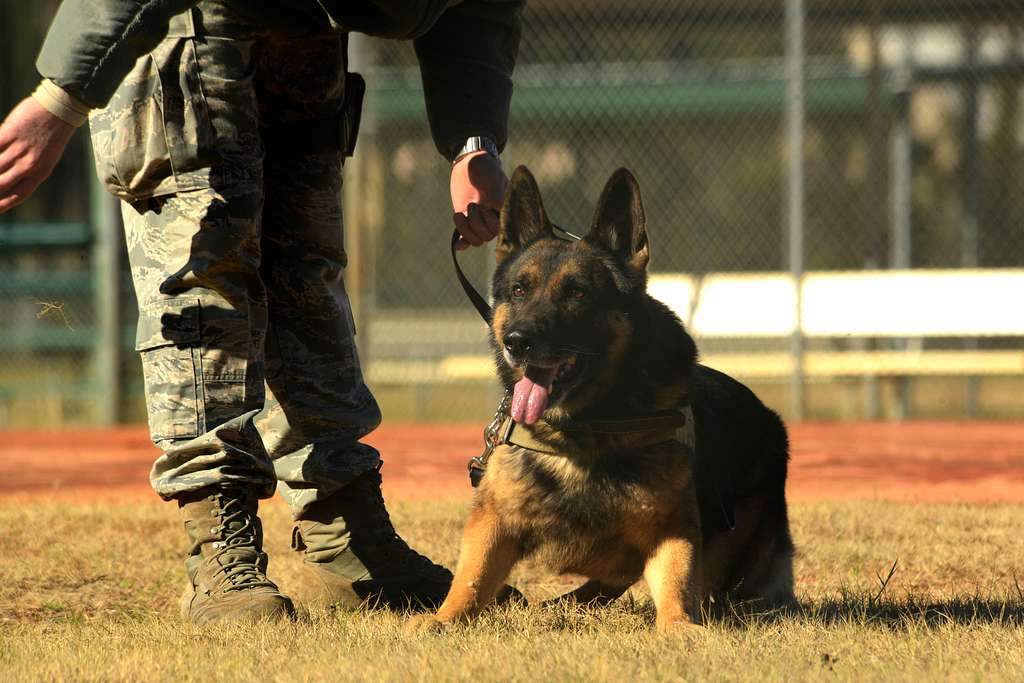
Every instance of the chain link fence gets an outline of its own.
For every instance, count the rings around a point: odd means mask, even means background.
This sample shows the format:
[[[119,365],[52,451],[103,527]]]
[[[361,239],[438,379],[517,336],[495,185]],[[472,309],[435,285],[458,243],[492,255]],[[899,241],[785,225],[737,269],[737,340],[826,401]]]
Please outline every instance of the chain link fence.
[[[791,268],[812,276],[853,271],[875,273],[831,304],[841,314],[860,289],[887,292],[882,270],[1017,273],[1024,265],[1024,7],[1020,3],[943,0],[741,0],[670,2],[533,0],[524,11],[506,167],[527,164],[538,179],[552,220],[573,231],[586,231],[600,187],[615,167],[629,167],[642,184],[653,250],[652,267],[710,361],[720,359],[790,417],[1010,416],[1024,414],[1024,360],[1014,364],[1022,339],[1011,327],[989,334],[983,326],[967,332],[801,334],[809,319],[770,329],[736,315],[735,332],[702,332],[700,307],[719,285],[766,298],[766,309],[789,315],[788,302],[775,306],[772,291],[795,297]],[[451,229],[446,166],[430,140],[412,45],[352,36],[351,67],[365,74],[369,88],[357,155],[346,168],[346,227],[351,263],[346,277],[356,310],[360,353],[371,385],[390,420],[482,420],[497,400],[484,329],[454,278],[446,243]],[[80,351],[40,345],[26,330],[44,322],[55,329],[63,325],[51,316],[34,323],[40,304],[25,293],[0,302],[9,332],[0,337],[11,370],[0,374],[0,404],[9,407],[0,424],[32,421],[17,407],[31,375],[66,366],[68,382],[79,382],[91,373],[88,343]],[[56,277],[67,271],[50,249],[5,249],[0,266],[8,289],[35,262]],[[1011,313],[1024,291],[980,287],[975,307]],[[44,420],[88,420],[89,410],[66,405],[72,394],[55,381],[42,394],[59,397],[61,409]],[[470,277],[484,289],[493,260],[485,248],[461,256]],[[135,360],[128,356],[123,414],[138,416],[141,403]],[[802,182],[800,264],[791,257],[795,209],[788,203],[795,176]],[[883,365],[888,353],[942,360],[932,352],[958,352],[949,365]],[[89,325],[91,300],[79,291],[65,299],[82,335]],[[788,156],[787,110],[802,122],[798,164]],[[18,221],[46,218],[55,205],[52,197],[14,216]],[[788,65],[800,64],[803,99],[795,103]],[[787,30],[787,13],[804,21],[798,43]],[[88,261],[88,246],[58,257]],[[134,319],[129,294],[124,296],[126,331]],[[828,371],[851,358],[863,361],[860,367]],[[950,319],[966,314],[951,307]]]
[[[653,270],[664,275],[682,274],[696,290],[715,276],[787,271],[790,267],[787,197],[791,166],[786,157],[787,56],[786,3],[733,0],[725,2],[643,3],[531,2],[525,13],[506,165],[527,164],[537,176],[552,220],[570,229],[585,230],[603,181],[619,165],[632,169],[643,187],[653,248]],[[1003,2],[808,2],[803,8],[802,268],[811,273],[889,269],[1020,268],[1024,263],[1021,88],[1024,83],[1024,10]],[[496,397],[466,379],[488,374],[484,333],[452,276],[444,243],[448,227],[444,169],[427,137],[414,56],[407,45],[367,41],[358,46],[372,89],[367,111],[373,133],[360,142],[359,154],[378,160],[349,170],[374,176],[376,208],[348,223],[365,234],[358,255],[372,265],[361,276],[362,349],[378,392],[404,417],[452,419],[484,416]],[[1023,408],[1015,395],[1021,377],[1002,376],[980,360],[984,377],[965,375],[963,369],[928,370],[915,380],[870,368],[804,375],[802,408],[794,408],[791,370],[745,371],[742,361],[760,353],[791,354],[792,345],[786,334],[697,335],[708,359],[731,354],[768,401],[785,410],[820,417],[1013,414]],[[805,340],[806,354],[852,352],[870,360],[888,351],[1020,350],[1020,337],[936,335],[921,339],[832,336]],[[487,281],[488,257],[475,253],[465,257],[481,285]],[[977,301],[977,307],[1005,308],[1012,291],[1000,292],[1001,301]]]

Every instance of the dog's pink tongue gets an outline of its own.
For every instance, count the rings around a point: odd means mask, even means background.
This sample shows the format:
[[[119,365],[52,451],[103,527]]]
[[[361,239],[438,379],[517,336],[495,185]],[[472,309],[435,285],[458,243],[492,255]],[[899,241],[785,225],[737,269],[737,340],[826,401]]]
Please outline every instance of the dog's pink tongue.
[[[551,386],[557,369],[556,367],[544,368],[528,365],[524,377],[515,384],[510,411],[512,419],[517,422],[529,425],[534,424],[543,412],[547,405]]]

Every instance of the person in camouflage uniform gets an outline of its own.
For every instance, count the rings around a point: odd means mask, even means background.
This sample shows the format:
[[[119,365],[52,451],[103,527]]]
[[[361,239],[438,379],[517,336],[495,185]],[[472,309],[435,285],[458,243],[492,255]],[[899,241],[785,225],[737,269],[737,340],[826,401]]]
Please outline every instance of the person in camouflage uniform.
[[[451,184],[455,223],[467,244],[478,245],[494,237],[506,180],[496,156],[505,143],[512,70],[518,43],[520,1],[468,0],[460,4],[387,0],[281,2],[66,0],[58,12],[37,62],[44,83],[0,125],[0,212],[20,202],[48,175],[75,127],[89,118],[98,174],[121,201],[132,274],[140,309],[136,346],[143,363],[150,433],[162,453],[152,468],[151,483],[161,498],[178,501],[190,540],[183,614],[193,621],[290,616],[293,605],[267,577],[256,501],[280,491],[298,521],[292,545],[305,553],[306,579],[294,591],[308,602],[434,606],[444,599],[452,574],[410,549],[394,530],[380,494],[380,454],[360,441],[380,423],[380,411],[362,376],[354,343],[355,330],[342,277],[346,262],[342,230],[342,160],[354,144],[362,80],[346,71],[347,31],[416,41],[432,133],[440,151],[454,163]]]

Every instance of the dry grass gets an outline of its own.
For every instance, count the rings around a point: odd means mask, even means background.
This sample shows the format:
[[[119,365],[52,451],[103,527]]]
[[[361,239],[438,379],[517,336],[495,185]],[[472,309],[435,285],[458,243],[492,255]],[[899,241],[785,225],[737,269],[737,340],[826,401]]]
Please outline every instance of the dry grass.
[[[653,611],[642,587],[605,610],[512,608],[492,611],[477,624],[438,635],[408,634],[401,614],[317,612],[298,622],[282,625],[195,627],[180,623],[174,608],[183,580],[180,559],[184,539],[170,505],[75,506],[53,503],[0,505],[0,678],[47,680],[523,680],[729,680],[788,681],[823,678],[842,680],[1020,680],[1024,665],[1024,542],[1024,506],[905,505],[872,502],[793,506],[794,535],[801,551],[796,567],[800,614],[735,614],[714,618],[705,633],[691,638],[658,636],[651,630]],[[419,548],[448,563],[454,561],[464,507],[449,505],[395,505],[397,525]],[[264,510],[272,574],[284,588],[297,579],[298,561],[286,548],[289,523],[284,507],[275,503]],[[572,583],[526,566],[518,571],[515,581],[531,599],[552,596]]]

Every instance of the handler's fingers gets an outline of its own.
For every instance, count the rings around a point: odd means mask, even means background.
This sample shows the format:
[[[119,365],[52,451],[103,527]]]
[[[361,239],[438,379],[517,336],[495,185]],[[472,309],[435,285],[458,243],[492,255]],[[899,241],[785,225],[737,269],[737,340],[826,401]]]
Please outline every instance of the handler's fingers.
[[[492,232],[485,217],[488,210],[476,203],[470,203],[467,208],[468,220],[470,227],[480,240],[481,244],[491,240],[497,234]]]
[[[3,197],[15,187],[29,180],[26,175],[16,162],[0,173],[0,197]]]
[[[11,169],[18,160],[17,156],[13,154],[3,155],[5,154],[0,153],[0,177],[4,177]]]
[[[453,221],[455,228],[460,234],[460,239],[456,246],[459,251],[464,250],[470,246],[478,246],[480,243],[478,238],[474,236],[469,226],[467,217],[459,213],[453,214]]]
[[[18,159],[19,155],[14,145],[8,144],[3,141],[0,141],[0,174],[8,170]]]
[[[31,194],[33,187],[28,181],[24,181],[8,191],[0,191],[0,214],[1,214],[23,202]]]
[[[15,158],[11,164],[0,172],[0,197],[4,196],[14,188],[22,189],[27,185],[32,192],[45,178],[47,174],[41,174],[23,155]]]
[[[474,225],[470,217],[457,212],[453,217],[456,228],[462,236],[464,240],[473,246],[480,246],[484,241]],[[471,217],[472,214],[472,204],[468,212]]]
[[[499,212],[489,208],[483,208],[482,214],[486,228],[488,241],[496,237],[500,230],[500,214]]]

